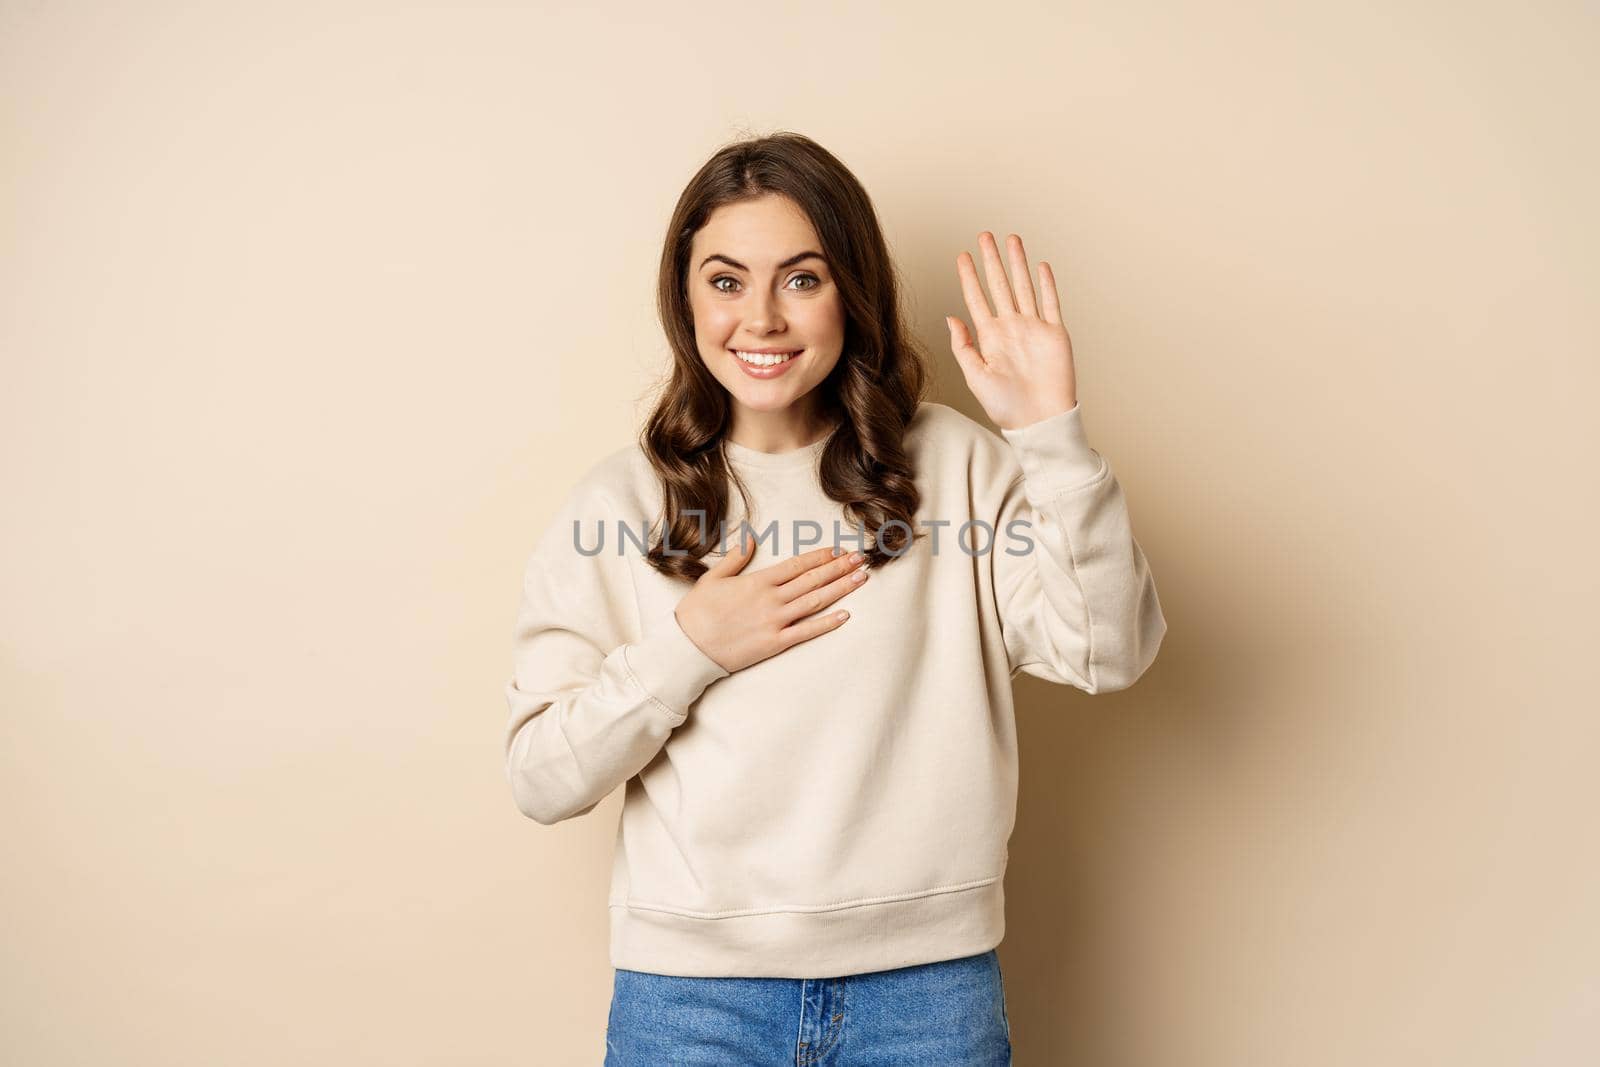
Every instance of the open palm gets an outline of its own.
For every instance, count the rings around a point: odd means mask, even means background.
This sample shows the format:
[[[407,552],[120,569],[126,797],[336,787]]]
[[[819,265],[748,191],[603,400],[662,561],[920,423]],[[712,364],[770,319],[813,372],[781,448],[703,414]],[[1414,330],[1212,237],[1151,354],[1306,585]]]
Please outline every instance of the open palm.
[[[990,418],[1001,428],[1014,429],[1067,411],[1076,405],[1076,381],[1070,338],[1063,322],[1053,272],[1045,261],[1039,263],[1040,300],[1036,303],[1032,279],[1020,236],[1009,234],[1008,247],[1016,287],[1007,279],[994,235],[986,230],[978,236],[989,290],[995,309],[992,314],[985,299],[971,255],[964,250],[957,256],[957,268],[966,304],[977,333],[976,345],[962,320],[947,315],[952,350],[971,391]]]

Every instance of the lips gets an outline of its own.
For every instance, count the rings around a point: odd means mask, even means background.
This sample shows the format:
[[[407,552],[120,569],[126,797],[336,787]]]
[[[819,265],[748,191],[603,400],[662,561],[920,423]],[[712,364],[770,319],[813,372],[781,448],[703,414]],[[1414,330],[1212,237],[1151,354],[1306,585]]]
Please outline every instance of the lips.
[[[773,351],[763,354],[756,350],[730,349],[730,354],[745,375],[758,379],[768,379],[778,377],[784,373],[804,355],[805,349],[789,349],[784,352]],[[788,354],[788,358],[780,358],[783,354]],[[747,358],[747,352],[751,358]]]
[[[766,349],[729,349],[735,358],[749,366],[772,366],[779,365],[803,353],[805,349]]]

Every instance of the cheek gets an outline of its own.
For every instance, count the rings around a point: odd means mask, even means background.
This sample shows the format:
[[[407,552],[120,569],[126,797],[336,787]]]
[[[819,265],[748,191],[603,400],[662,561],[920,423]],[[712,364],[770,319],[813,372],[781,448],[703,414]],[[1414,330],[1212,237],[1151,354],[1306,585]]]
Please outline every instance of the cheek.
[[[810,330],[819,336],[837,337],[842,336],[844,329],[844,317],[842,303],[835,292],[828,300],[815,302],[809,306],[806,318]]]
[[[697,292],[690,298],[689,305],[698,331],[705,332],[716,328],[726,323],[730,317],[728,304],[708,299]]]

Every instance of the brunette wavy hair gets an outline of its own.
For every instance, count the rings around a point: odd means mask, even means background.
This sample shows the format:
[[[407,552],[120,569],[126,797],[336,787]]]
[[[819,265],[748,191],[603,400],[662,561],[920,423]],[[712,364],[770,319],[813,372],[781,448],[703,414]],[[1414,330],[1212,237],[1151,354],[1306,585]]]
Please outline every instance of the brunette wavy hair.
[[[747,517],[752,514],[748,489],[728,462],[722,445],[732,417],[729,394],[704,364],[697,347],[688,290],[689,253],[693,237],[719,206],[775,194],[789,198],[808,216],[841,297],[846,319],[843,349],[834,370],[816,387],[819,414],[838,423],[824,446],[819,469],[821,490],[843,506],[849,521],[866,531],[866,567],[877,568],[905,553],[920,497],[902,438],[928,387],[927,356],[905,325],[900,305],[900,282],[868,193],[843,163],[816,142],[797,132],[784,132],[727,143],[702,165],[681,194],[670,220],[659,268],[656,306],[673,356],[670,378],[640,435],[640,444],[661,482],[663,510],[646,559],[661,574],[696,580],[708,569],[702,558],[718,546],[717,532],[726,518],[729,480],[738,487]]]

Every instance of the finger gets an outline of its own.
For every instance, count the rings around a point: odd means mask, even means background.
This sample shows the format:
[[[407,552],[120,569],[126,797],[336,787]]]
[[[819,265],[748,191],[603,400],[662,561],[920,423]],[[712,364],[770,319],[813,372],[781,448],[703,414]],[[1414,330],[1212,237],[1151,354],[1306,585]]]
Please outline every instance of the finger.
[[[825,608],[866,582],[870,573],[865,567],[858,567],[850,573],[838,578],[791,601],[782,608],[779,617],[787,624],[798,618],[810,615]]]
[[[957,256],[957,269],[965,302],[971,319],[982,333],[982,324],[994,319],[980,285],[975,264],[970,254],[964,250]]]
[[[1001,261],[998,248],[992,233],[985,231],[979,236],[980,249],[984,265],[984,274],[998,318],[1017,313],[1017,307]]]
[[[1056,282],[1052,270],[1047,262],[1039,261],[1040,289],[1044,320],[1050,323],[1062,324],[1062,315]]]
[[[779,593],[786,600],[793,600],[805,594],[841,577],[849,575],[865,564],[865,556],[860,560],[853,560],[852,555],[842,555],[826,566],[814,567],[788,582],[778,586]]]
[[[849,612],[845,610],[825,612],[799,621],[779,631],[778,638],[784,649],[838,628],[849,618]]]
[[[843,550],[833,546],[825,546],[807,553],[781,561],[757,573],[763,576],[773,584],[780,585],[787,583],[812,568],[827,562],[841,554]]]
[[[741,571],[753,554],[753,540],[741,522],[738,540],[727,549],[726,555],[709,570],[721,575],[731,575]]]
[[[965,375],[972,376],[978,374],[987,366],[987,362],[972,340],[964,323],[958,318],[946,316],[946,321],[950,331],[952,352]]]
[[[1038,316],[1030,270],[1020,235],[1010,234],[1008,238],[1008,250],[1012,277],[1017,280],[1015,291],[1015,299],[1020,313],[1029,316]]]

